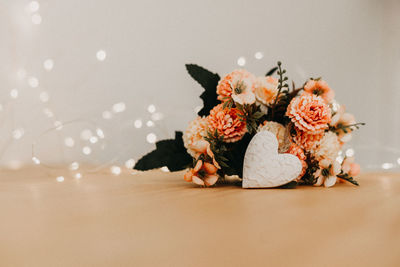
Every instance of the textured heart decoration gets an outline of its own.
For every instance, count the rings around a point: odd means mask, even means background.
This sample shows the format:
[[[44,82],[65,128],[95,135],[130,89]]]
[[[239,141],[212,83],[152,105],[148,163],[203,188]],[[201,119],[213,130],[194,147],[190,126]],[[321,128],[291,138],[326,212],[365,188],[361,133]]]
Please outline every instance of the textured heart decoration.
[[[298,177],[302,170],[302,165],[300,161],[296,156],[289,154],[278,154],[278,142],[276,136],[272,133],[268,131],[261,131],[253,137],[249,144],[245,154],[243,170],[243,177],[242,188],[266,188],[277,187],[289,183]]]

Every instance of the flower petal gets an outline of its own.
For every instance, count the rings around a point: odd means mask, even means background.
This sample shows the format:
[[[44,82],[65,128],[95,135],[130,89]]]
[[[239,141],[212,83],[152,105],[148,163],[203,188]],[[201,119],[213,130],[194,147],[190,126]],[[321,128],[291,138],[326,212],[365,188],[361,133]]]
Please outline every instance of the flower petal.
[[[218,168],[212,164],[205,162],[203,166],[204,166],[205,171],[209,174],[215,174],[217,172]]]
[[[324,183],[325,179],[326,178],[321,175],[319,175],[317,179],[317,182],[313,185],[316,186],[320,186]]]
[[[200,178],[196,176],[193,176],[192,179],[193,183],[197,184],[198,185],[202,185],[202,186],[204,185],[204,181]]]
[[[338,113],[336,113],[332,118],[330,125],[335,126],[337,125],[340,119],[341,115]]]
[[[352,163],[350,166],[350,168],[349,175],[355,177],[353,176],[357,176],[360,172],[360,165],[356,163]]]
[[[324,186],[327,187],[331,187],[336,184],[337,178],[336,176],[330,176],[326,178],[324,182]]]
[[[335,176],[339,174],[341,170],[341,166],[339,162],[335,160],[333,163],[330,171],[331,175]]]
[[[215,159],[216,158],[213,158],[213,162],[214,166],[218,168],[219,169],[221,169],[220,165],[218,163]]]
[[[218,176],[216,175],[211,175],[207,176],[204,180],[204,181],[207,186],[211,186],[215,184],[217,182],[218,178]]]
[[[193,146],[191,148],[195,151],[201,153],[205,153],[207,149],[207,146],[210,144],[206,141],[204,140],[200,140],[198,141],[191,145]]]
[[[212,152],[210,144],[209,143],[206,149],[206,151],[207,155],[211,157],[212,158],[214,158],[214,153]]]
[[[184,179],[185,181],[190,182],[192,181],[193,171],[194,170],[189,170],[186,174],[185,172]]]
[[[198,160],[193,170],[194,173],[197,173],[201,168],[203,164],[203,161],[202,160]]]
[[[330,166],[331,162],[327,159],[324,159],[319,162],[319,166],[322,168],[328,168]]]
[[[344,135],[340,138],[341,141],[345,143],[349,142],[352,138],[352,134],[350,133],[348,133]]]

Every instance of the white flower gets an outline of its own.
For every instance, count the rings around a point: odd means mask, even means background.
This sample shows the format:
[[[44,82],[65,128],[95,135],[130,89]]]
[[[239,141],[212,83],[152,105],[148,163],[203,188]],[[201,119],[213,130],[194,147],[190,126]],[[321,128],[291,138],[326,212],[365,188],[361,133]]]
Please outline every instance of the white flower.
[[[317,180],[314,186],[321,186],[322,184],[326,187],[331,187],[336,184],[337,180],[337,175],[340,173],[341,169],[341,164],[337,161],[330,163],[329,164],[329,160],[325,159],[321,161],[320,162],[319,166],[320,165],[321,169],[318,169],[314,174],[314,176]]]
[[[317,142],[317,144],[316,148],[312,151],[314,155],[315,158],[319,161],[323,160],[324,159],[328,160],[332,163],[334,162],[337,157],[341,147],[340,143],[336,134],[330,131],[325,133],[321,140]]]
[[[272,121],[266,121],[258,127],[258,132],[263,131],[269,131],[273,133],[277,138],[279,146],[278,152],[280,153],[284,153],[289,149],[290,145],[289,131],[282,124]]]
[[[275,102],[277,95],[278,91],[277,86],[278,88],[278,79],[275,78],[270,76],[266,76],[268,77],[258,77],[255,84],[255,94],[258,105],[259,104],[263,107],[269,106],[273,104]]]
[[[352,139],[352,134],[350,133],[349,133],[342,135],[340,138],[340,139],[343,143],[347,143],[348,142]]]
[[[325,178],[322,174],[322,173],[321,169],[319,169],[313,174],[316,179],[317,177],[317,180],[315,184],[312,185],[316,186],[321,186],[323,183],[325,179]]]
[[[341,171],[341,164],[336,160],[335,160],[332,165],[330,170],[330,174],[334,176],[337,176]]]
[[[325,178],[324,185],[326,187],[331,187],[336,184],[337,178],[336,176],[329,176]]]
[[[198,117],[197,118],[189,123],[188,127],[183,135],[183,139],[184,145],[187,150],[187,152],[194,158],[197,153],[194,149],[199,141],[202,141],[207,134],[208,125],[208,121],[206,118]]]
[[[349,113],[344,113],[343,109],[340,110],[340,111],[335,114],[332,118],[330,125],[333,126],[337,126],[338,124],[345,125],[350,125],[355,123],[355,120],[354,115],[353,115]]]
[[[245,78],[241,79],[233,79],[233,80],[231,84],[232,90],[232,94],[231,96],[233,100],[237,103],[242,105],[247,104],[251,104],[255,103],[255,96],[253,92],[253,88],[254,84],[252,78]]]
[[[328,169],[332,162],[328,159],[323,159],[319,161],[319,164],[320,168],[324,169]]]

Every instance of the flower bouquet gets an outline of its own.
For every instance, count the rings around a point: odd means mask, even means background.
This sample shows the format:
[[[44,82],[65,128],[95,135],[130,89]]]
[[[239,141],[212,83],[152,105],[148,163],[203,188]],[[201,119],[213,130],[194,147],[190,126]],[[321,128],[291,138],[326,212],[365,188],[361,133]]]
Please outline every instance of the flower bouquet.
[[[265,76],[257,77],[243,69],[233,71],[222,78],[217,74],[211,72],[197,65],[190,64],[186,65],[187,72],[205,89],[201,96],[204,104],[197,116],[189,125],[185,132],[176,132],[175,139],[157,141],[155,150],[141,158],[133,168],[140,170],[147,170],[167,166],[171,172],[189,168],[184,176],[184,180],[203,186],[212,186],[225,177],[234,175],[243,178],[243,187],[273,187],[278,186],[293,187],[299,184],[330,187],[339,182],[348,182],[358,185],[354,178],[360,171],[360,166],[354,162],[353,157],[341,157],[341,147],[351,139],[353,131],[364,123],[356,123],[353,115],[345,111],[345,107],[338,104],[334,99],[335,93],[322,78],[310,78],[300,87],[296,87],[294,81],[289,85],[285,70],[279,61],[276,67],[267,72]]]

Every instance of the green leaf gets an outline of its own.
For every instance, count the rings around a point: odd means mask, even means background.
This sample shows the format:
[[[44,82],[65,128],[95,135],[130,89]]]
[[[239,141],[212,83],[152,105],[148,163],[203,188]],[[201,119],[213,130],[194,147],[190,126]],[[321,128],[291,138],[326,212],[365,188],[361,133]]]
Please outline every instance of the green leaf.
[[[359,183],[352,177],[347,174],[344,174],[342,173],[336,176],[347,181],[357,186],[359,186]]]
[[[192,161],[192,157],[187,153],[186,149],[183,144],[182,136],[182,132],[177,131],[175,134],[175,139],[161,140],[156,143],[156,149],[144,156],[138,161],[134,167],[134,169],[143,171],[162,167],[167,166],[170,171],[177,171],[185,169]]]
[[[216,88],[220,79],[219,75],[211,72],[197,65],[193,64],[185,64],[186,68],[191,77],[197,81],[205,90],[200,96],[203,101],[203,107],[198,113],[199,116],[207,116],[212,108],[219,104],[217,97]]]
[[[252,129],[250,125],[248,124],[246,124],[247,131],[250,133],[251,133]]]
[[[253,117],[256,119],[260,119],[264,114],[262,112],[258,111],[259,112],[254,113]]]
[[[221,160],[226,162],[227,161],[229,160],[225,157],[221,155],[217,156],[220,158],[218,159],[222,159]]]
[[[256,130],[257,129],[257,125],[255,121],[252,121],[251,124],[253,130]]]
[[[226,167],[222,170],[225,174],[230,175],[238,175],[242,177],[243,164],[244,158],[245,153],[248,145],[253,136],[254,135],[246,134],[242,139],[236,142],[232,143],[227,143],[226,145],[228,149],[228,151],[222,155],[228,159],[227,164],[230,167],[226,168]]]
[[[227,168],[229,167],[225,162],[221,161],[220,163],[219,161],[219,165],[222,167]]]
[[[275,67],[273,68],[267,72],[265,76],[270,76],[274,74],[278,68],[279,67]]]

